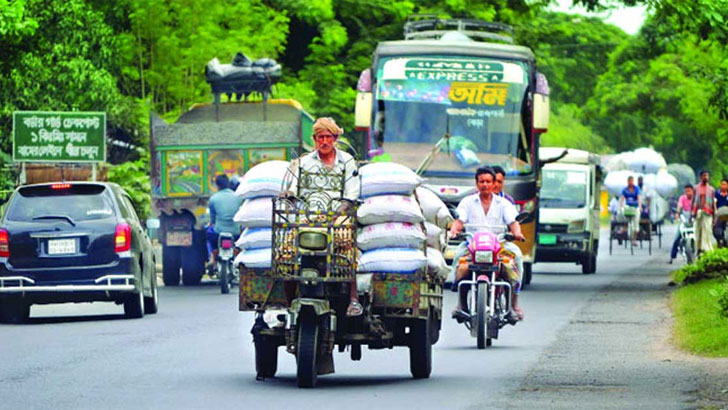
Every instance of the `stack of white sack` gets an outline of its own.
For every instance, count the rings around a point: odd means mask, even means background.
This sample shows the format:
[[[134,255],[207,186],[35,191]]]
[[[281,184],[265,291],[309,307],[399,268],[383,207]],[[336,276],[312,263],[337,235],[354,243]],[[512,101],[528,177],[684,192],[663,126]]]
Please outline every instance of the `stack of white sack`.
[[[236,246],[242,250],[237,256],[234,262],[236,266],[242,264],[249,268],[270,268],[272,254],[271,245],[272,231],[273,199],[279,195],[285,176],[288,171],[289,163],[285,161],[269,161],[257,165],[249,170],[243,177],[235,193],[245,200],[233,218],[234,221],[240,223],[245,229],[236,242]]]
[[[677,191],[677,181],[675,177],[663,170],[653,174],[642,175],[626,170],[608,172],[604,184],[611,195],[620,198],[623,190],[627,187],[627,177],[632,175],[635,179],[635,186],[638,182],[638,177],[643,175],[643,187],[641,194],[643,203],[648,204],[649,217],[652,223],[658,223],[663,221],[669,210],[669,204],[666,198],[671,198]]]
[[[427,258],[422,250],[427,237],[421,226],[425,219],[413,193],[422,179],[405,166],[394,163],[373,163],[360,168],[362,201],[357,213],[358,222],[362,226],[357,235],[357,245],[362,252],[359,262],[359,272],[413,273],[427,265]]]

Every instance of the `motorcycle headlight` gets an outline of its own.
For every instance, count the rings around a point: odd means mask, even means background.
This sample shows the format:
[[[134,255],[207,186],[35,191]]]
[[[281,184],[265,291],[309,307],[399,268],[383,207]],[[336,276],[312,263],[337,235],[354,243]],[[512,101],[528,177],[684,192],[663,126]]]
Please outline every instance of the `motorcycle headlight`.
[[[475,254],[475,262],[478,263],[491,263],[493,260],[493,252],[491,251],[476,251]]]
[[[327,236],[325,233],[317,232],[312,232],[303,232],[299,234],[299,245],[300,247],[308,250],[321,251],[326,249],[327,243]]]

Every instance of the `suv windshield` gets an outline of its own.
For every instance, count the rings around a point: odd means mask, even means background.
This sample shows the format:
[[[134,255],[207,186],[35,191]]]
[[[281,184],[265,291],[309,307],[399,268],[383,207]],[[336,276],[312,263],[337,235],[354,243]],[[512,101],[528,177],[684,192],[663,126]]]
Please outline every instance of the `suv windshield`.
[[[77,222],[107,218],[114,215],[113,207],[106,193],[106,188],[101,185],[83,185],[55,184],[54,185],[34,186],[20,188],[11,202],[7,214],[7,220],[28,222],[35,221],[39,222],[51,220],[65,220],[73,225]]]
[[[522,62],[473,57],[431,56],[413,57],[382,57],[377,68],[377,110],[374,121],[373,145],[374,153],[403,164],[413,169],[417,168],[436,143],[447,134],[451,136],[441,147],[441,152],[426,171],[431,175],[446,174],[453,176],[472,175],[475,169],[482,164],[501,165],[509,176],[532,173],[530,138],[523,126],[522,112],[526,110],[529,81],[528,65]]]
[[[542,184],[540,192],[540,206],[547,208],[565,208],[570,209],[583,208],[586,204],[587,177],[586,172],[581,171],[542,169]]]

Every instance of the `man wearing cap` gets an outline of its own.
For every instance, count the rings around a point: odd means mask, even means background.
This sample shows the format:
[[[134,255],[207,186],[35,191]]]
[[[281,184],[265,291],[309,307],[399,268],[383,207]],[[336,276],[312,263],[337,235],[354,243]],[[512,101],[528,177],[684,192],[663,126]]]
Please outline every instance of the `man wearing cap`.
[[[307,172],[320,174],[324,172],[331,172],[332,177],[323,177],[317,182],[328,186],[321,186],[325,191],[302,188],[298,195],[307,203],[308,209],[326,211],[334,209],[340,212],[347,209],[353,201],[358,200],[360,188],[356,161],[351,155],[335,147],[335,143],[343,131],[332,118],[324,117],[316,119],[313,127],[315,147],[314,151],[301,157],[298,161],[292,161],[287,189],[288,193],[297,193],[298,167]],[[358,300],[356,281],[352,281],[350,289],[350,303],[347,309],[347,316],[357,316],[363,314],[363,309]],[[344,177],[343,187],[338,176],[343,173]]]

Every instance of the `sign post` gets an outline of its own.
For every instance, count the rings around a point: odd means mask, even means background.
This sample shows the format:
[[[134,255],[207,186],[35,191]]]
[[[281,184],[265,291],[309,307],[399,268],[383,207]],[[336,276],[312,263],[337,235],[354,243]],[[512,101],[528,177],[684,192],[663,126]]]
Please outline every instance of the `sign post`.
[[[25,162],[84,163],[92,163],[92,179],[96,180],[96,164],[106,160],[106,112],[60,112],[16,111],[13,115],[13,143],[12,154],[14,162],[21,162],[21,183],[24,183]]]

